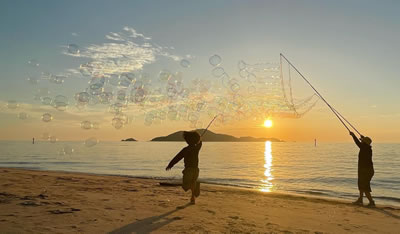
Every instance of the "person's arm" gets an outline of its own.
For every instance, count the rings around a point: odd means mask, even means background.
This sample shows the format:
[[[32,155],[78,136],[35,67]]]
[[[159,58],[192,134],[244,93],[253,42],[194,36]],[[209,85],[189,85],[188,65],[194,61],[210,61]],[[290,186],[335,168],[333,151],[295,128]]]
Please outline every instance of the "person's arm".
[[[170,162],[166,168],[167,172],[169,170],[177,163],[183,158],[184,158],[185,152],[184,153],[185,149],[182,149]]]
[[[196,147],[197,150],[200,150],[202,146],[202,142],[200,139],[199,143],[197,143],[195,147]]]
[[[361,143],[353,132],[350,132],[351,137],[352,136],[355,143],[360,149],[361,147]]]

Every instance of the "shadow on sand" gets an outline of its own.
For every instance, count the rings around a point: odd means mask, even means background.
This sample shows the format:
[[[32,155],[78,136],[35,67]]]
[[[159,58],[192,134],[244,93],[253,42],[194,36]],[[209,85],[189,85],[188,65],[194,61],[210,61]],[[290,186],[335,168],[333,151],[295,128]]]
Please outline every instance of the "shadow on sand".
[[[374,208],[370,208],[372,209],[379,212],[391,217],[396,218],[394,219],[399,219],[400,221],[400,216],[392,213],[389,211],[387,210],[391,209],[396,210],[396,209],[389,207],[384,207],[380,208],[376,207]]]
[[[188,204],[181,206],[179,206],[175,209],[158,216],[154,216],[150,217],[131,223],[119,228],[108,233],[113,234],[121,234],[134,233],[143,234],[150,233],[176,220],[180,220],[181,218],[180,217],[166,218],[168,216],[179,210],[181,210],[191,205],[189,202]]]

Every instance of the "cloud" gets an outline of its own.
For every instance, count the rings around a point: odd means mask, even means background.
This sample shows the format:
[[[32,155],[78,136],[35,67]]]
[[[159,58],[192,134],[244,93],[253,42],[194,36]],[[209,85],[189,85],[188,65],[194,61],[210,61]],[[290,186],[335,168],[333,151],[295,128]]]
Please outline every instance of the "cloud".
[[[79,34],[75,32],[72,32],[71,35],[75,37],[79,36]]]
[[[80,66],[80,71],[92,76],[108,76],[114,74],[119,74],[129,72],[133,72],[138,70],[142,70],[144,65],[154,63],[159,55],[165,57],[178,61],[182,58],[181,57],[168,52],[166,47],[162,47],[151,42],[152,38],[137,32],[135,29],[125,26],[121,32],[111,32],[104,37],[112,42],[110,42],[99,44],[93,44],[84,48],[77,48],[74,44],[71,48],[67,48],[64,54],[75,57],[87,58],[91,60],[91,61]]]

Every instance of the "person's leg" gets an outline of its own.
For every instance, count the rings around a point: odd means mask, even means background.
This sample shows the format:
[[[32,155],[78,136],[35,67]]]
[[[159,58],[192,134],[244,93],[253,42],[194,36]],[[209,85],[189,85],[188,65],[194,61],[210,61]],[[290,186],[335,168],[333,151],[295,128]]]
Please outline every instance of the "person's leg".
[[[365,192],[367,199],[368,197],[369,202],[368,206],[373,207],[375,206],[375,204],[374,200],[373,200],[370,192],[368,191]]]
[[[362,205],[363,203],[363,193],[365,193],[361,190],[359,190],[359,198],[354,202],[353,203],[353,204],[358,205]]]
[[[194,182],[191,187],[191,203],[194,204],[195,204],[195,186],[196,186]]]

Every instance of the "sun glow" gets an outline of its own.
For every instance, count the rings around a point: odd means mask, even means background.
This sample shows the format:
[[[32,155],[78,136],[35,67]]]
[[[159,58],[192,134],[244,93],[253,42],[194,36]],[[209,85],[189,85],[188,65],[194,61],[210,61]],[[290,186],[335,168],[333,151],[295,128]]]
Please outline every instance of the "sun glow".
[[[269,128],[270,128],[274,125],[273,124],[272,120],[268,119],[267,118],[264,122],[264,127]]]

